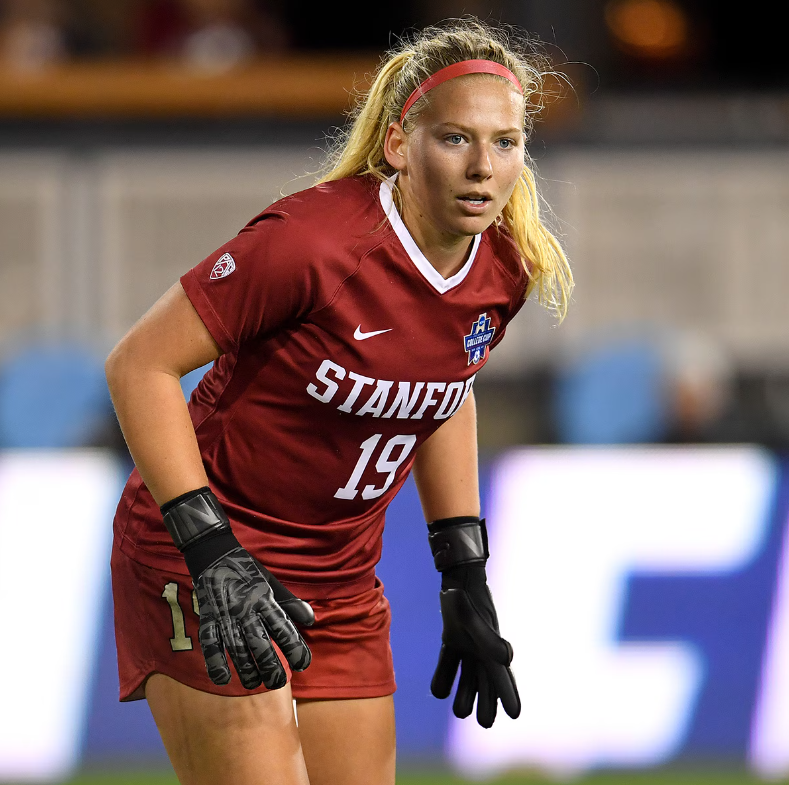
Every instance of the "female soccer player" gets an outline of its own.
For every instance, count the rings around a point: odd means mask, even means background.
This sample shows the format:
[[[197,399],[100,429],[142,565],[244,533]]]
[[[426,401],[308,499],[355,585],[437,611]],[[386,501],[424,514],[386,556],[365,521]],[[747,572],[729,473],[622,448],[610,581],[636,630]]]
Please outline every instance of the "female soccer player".
[[[460,668],[454,711],[492,726],[499,700],[510,717],[521,707],[509,666],[513,651],[500,634],[485,576],[487,540],[479,502],[473,380],[531,290],[563,316],[572,280],[561,246],[540,221],[534,176],[526,165],[525,140],[534,117],[545,61],[508,40],[503,31],[466,19],[424,31],[386,57],[321,182],[266,209],[234,238],[181,278],[125,336],[107,359],[107,375],[118,417],[136,467],[117,507],[112,564],[121,700],[147,699],[178,777],[183,784],[392,785],[395,776],[394,679],[389,640],[389,606],[376,575],[386,508],[413,468],[428,527],[428,539],[441,580],[440,603],[445,628],[431,691],[447,698]],[[178,378],[213,360],[213,367],[185,404]],[[413,641],[428,655],[435,641]]]

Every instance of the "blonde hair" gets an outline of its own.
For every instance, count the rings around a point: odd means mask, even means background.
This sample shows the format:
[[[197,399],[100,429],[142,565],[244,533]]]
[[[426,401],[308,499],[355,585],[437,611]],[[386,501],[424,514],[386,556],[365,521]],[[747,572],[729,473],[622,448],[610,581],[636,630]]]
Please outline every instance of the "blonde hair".
[[[502,64],[515,74],[524,89],[524,131],[528,137],[544,100],[543,84],[546,76],[555,74],[549,67],[548,58],[541,54],[532,41],[503,26],[491,27],[472,16],[425,28],[410,40],[404,39],[400,45],[386,53],[367,92],[360,95],[350,115],[351,122],[336,138],[319,182],[327,182],[351,176],[370,174],[381,180],[389,178],[395,171],[385,159],[384,142],[389,125],[400,118],[401,111],[410,94],[426,79],[438,70],[454,63],[472,59],[486,59]],[[566,314],[573,285],[572,273],[560,243],[545,225],[540,215],[541,198],[532,169],[525,160],[523,171],[497,223],[514,241],[529,279],[526,296],[536,289],[538,300],[562,320]],[[405,133],[411,132],[430,98],[429,92],[416,101],[403,120]]]

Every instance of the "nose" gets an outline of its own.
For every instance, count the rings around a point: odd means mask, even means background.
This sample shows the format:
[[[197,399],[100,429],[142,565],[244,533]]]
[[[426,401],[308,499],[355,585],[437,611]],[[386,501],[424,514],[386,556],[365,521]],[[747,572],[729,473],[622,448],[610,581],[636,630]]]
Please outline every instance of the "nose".
[[[490,152],[486,146],[481,144],[475,144],[470,146],[470,157],[467,171],[467,175],[470,179],[477,180],[483,180],[488,178],[492,175],[493,170]]]

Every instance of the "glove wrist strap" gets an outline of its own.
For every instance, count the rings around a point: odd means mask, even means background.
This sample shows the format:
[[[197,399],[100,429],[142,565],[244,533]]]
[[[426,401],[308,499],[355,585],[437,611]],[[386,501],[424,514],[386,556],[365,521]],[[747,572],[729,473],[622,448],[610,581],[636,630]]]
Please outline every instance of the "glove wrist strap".
[[[207,486],[175,498],[161,507],[164,523],[175,544],[183,554],[190,574],[195,580],[209,566],[225,554],[241,546],[231,530],[228,518],[217,499]]]
[[[232,532],[228,530],[227,532],[212,536],[187,547],[183,552],[184,558],[191,577],[195,580],[203,573],[205,569],[214,563],[223,556],[234,550],[242,547]]]
[[[164,523],[177,548],[182,551],[201,540],[230,530],[229,520],[216,497],[207,486],[176,497],[165,504],[161,508]]]
[[[484,519],[468,516],[442,519],[428,523],[428,538],[436,569],[441,573],[456,567],[476,565],[484,566],[489,555],[487,533]]]

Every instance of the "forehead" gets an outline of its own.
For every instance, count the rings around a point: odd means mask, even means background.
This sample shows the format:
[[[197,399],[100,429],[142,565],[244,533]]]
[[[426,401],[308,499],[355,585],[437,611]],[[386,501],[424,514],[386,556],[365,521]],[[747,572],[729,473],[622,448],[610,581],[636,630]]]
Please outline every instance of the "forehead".
[[[473,120],[477,122],[491,121],[498,125],[502,123],[508,127],[522,127],[524,117],[524,97],[513,84],[503,78],[488,74],[468,74],[448,80],[434,88],[427,95],[427,105],[417,121],[422,121],[434,124],[455,122],[465,124]]]

